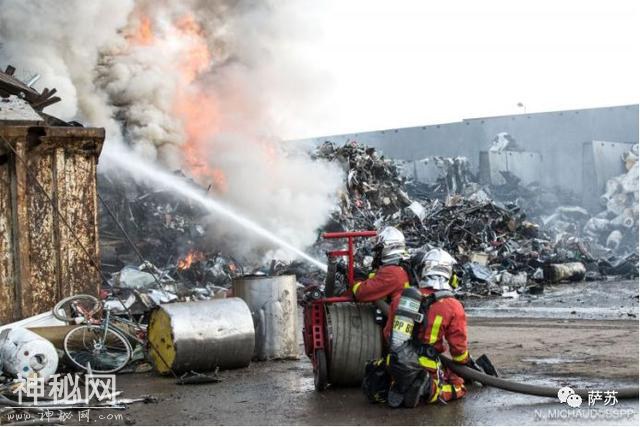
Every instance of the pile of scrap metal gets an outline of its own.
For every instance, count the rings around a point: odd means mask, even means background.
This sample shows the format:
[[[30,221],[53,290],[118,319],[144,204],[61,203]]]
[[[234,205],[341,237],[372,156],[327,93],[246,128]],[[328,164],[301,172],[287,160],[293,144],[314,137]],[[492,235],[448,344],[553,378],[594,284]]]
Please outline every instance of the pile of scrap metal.
[[[205,212],[196,205],[176,197],[168,191],[149,188],[132,180],[123,180],[100,174],[98,184],[101,198],[100,213],[101,259],[104,272],[111,273],[110,286],[122,292],[135,290],[152,305],[166,302],[208,299],[230,287],[232,279],[244,274],[243,265],[232,258],[210,249],[212,244],[206,239],[206,227]]]
[[[410,205],[411,201],[404,188],[404,179],[400,172],[397,162],[380,155],[375,149],[351,142],[339,147],[329,142],[325,142],[313,152],[313,157],[339,163],[346,172],[346,191],[340,197],[340,210],[335,212],[332,219],[336,222],[336,226],[352,230],[376,228],[374,223],[394,214],[403,208]],[[331,231],[332,226],[330,222],[324,230]]]
[[[609,219],[625,193],[627,205],[634,198],[626,177],[608,197],[616,199],[606,215],[607,227],[602,220],[592,220],[584,209],[572,206],[578,201],[570,192],[542,188],[539,184],[520,185],[520,180],[512,174],[504,173],[505,183],[491,187],[478,184],[467,159],[435,158],[441,174],[432,184],[408,181],[403,172],[403,162],[386,158],[374,149],[354,142],[339,146],[326,141],[312,153],[312,157],[337,162],[345,169],[346,181],[335,210],[322,231],[372,230],[388,224],[402,228],[412,252],[440,246],[455,255],[461,264],[462,291],[472,295],[494,295],[515,296],[517,291],[539,292],[538,282],[567,280],[600,279],[610,275],[637,275],[637,245],[623,237],[618,245],[605,245],[609,235],[616,230],[618,219]],[[151,306],[158,303],[207,299],[224,294],[234,278],[247,274],[295,274],[299,283],[309,285],[322,283],[322,272],[301,262],[274,261],[265,265],[234,259],[212,248],[212,243],[207,237],[206,212],[168,192],[149,188],[137,183],[100,176],[99,185],[100,193],[108,209],[102,206],[100,231],[103,267],[112,274],[110,285],[119,292],[145,293]],[[359,241],[358,265],[366,268],[370,258],[367,238]],[[320,239],[311,249],[320,259],[336,243]],[[554,272],[550,266],[580,263],[579,274]],[[606,237],[590,235],[594,221],[608,233]],[[634,172],[633,166],[629,160],[629,175]]]
[[[501,295],[514,298],[520,292],[540,292],[538,283],[568,280],[597,280],[609,275],[638,276],[637,224],[637,163],[635,167],[635,187],[630,185],[633,166],[623,180],[618,177],[616,189],[615,203],[609,203],[613,209],[597,216],[629,215],[629,204],[635,194],[635,228],[628,241],[621,238],[621,244],[603,246],[589,234],[589,215],[583,208],[562,206],[561,203],[577,201],[571,194],[540,188],[537,183],[523,188],[513,174],[504,174],[506,183],[498,187],[482,186],[475,181],[464,158],[440,159],[442,174],[434,184],[408,182],[401,175],[402,163],[385,158],[373,149],[351,141],[341,147],[327,141],[316,149],[314,157],[341,162],[348,179],[338,207],[325,231],[334,231],[378,229],[383,225],[394,225],[403,231],[411,252],[437,247],[446,249],[458,259],[463,280],[461,292],[471,295]],[[620,221],[617,217],[597,222],[602,225],[607,220],[608,234]],[[361,256],[356,260],[365,267],[371,257]],[[367,241],[362,240],[360,254],[367,254]],[[493,199],[493,195],[501,196],[501,201]],[[555,213],[550,216],[545,214],[554,209]],[[619,195],[624,191],[625,203]]]
[[[149,310],[159,304],[178,301],[196,301],[225,296],[232,285],[233,279],[247,275],[279,276],[293,274],[301,284],[315,284],[323,282],[323,273],[317,268],[300,261],[273,260],[263,263],[245,259],[237,259],[218,249],[207,233],[210,222],[205,212],[199,206],[177,197],[169,191],[149,187],[130,179],[124,179],[101,173],[98,177],[98,187],[102,203],[100,207],[100,240],[102,268],[110,277],[108,283],[102,286],[105,292],[116,293],[124,301],[125,307],[139,314]]]

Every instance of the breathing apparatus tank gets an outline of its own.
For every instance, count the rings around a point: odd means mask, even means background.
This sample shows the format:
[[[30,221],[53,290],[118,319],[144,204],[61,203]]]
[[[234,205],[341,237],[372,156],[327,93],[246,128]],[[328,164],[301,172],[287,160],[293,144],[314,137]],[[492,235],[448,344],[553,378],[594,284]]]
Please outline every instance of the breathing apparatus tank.
[[[412,337],[414,327],[416,322],[421,323],[423,319],[423,314],[419,312],[423,296],[416,288],[408,288],[403,291],[394,317],[391,335],[391,349],[393,350],[398,348],[404,343]]]

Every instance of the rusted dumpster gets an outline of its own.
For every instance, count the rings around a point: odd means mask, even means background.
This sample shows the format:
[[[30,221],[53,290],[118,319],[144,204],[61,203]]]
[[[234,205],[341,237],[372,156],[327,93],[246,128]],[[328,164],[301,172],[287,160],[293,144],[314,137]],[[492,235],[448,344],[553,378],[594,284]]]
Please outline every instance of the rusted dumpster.
[[[96,294],[100,283],[99,274],[94,263],[99,261],[96,174],[97,161],[104,139],[104,129],[76,127],[39,114],[26,102],[12,95],[7,98],[0,97],[0,324],[13,321],[49,310],[62,297],[78,293]]]

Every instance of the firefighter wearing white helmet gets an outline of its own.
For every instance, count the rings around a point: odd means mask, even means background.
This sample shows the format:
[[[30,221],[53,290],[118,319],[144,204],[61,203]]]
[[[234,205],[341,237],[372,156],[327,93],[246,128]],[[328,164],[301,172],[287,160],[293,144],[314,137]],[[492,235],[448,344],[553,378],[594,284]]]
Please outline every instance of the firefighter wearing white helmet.
[[[387,226],[380,231],[377,236],[374,248],[375,255],[374,266],[384,265],[397,264],[408,256],[405,245],[405,238],[402,232],[396,228],[391,226]]]
[[[434,290],[451,290],[457,286],[457,278],[453,272],[453,266],[458,262],[449,253],[438,247],[427,252],[422,259],[421,275],[419,283],[419,288],[430,288]]]
[[[388,226],[379,231],[375,242],[374,251],[373,271],[366,280],[356,282],[352,287],[351,291],[357,301],[372,302],[380,299],[389,301],[392,313],[396,308],[402,291],[410,286],[409,275],[401,263],[408,258],[405,246],[405,237],[397,228]],[[388,341],[392,327],[391,322],[387,321],[384,330],[384,336]]]
[[[453,270],[456,260],[443,249],[434,249],[423,255],[418,289],[409,287],[407,282],[403,288],[394,285],[389,274],[386,281],[374,282],[367,281],[366,295],[355,294],[357,299],[371,301],[386,295],[391,296],[389,316],[385,331],[389,344],[389,355],[366,365],[363,389],[371,401],[384,402],[393,407],[414,407],[421,403],[434,403],[462,398],[466,393],[464,380],[442,364],[439,355],[448,350],[454,363],[479,369],[469,354],[468,347],[466,314],[462,305],[450,290],[458,284]],[[414,357],[424,370],[416,375],[412,367],[416,365]],[[379,271],[396,267],[383,265]]]

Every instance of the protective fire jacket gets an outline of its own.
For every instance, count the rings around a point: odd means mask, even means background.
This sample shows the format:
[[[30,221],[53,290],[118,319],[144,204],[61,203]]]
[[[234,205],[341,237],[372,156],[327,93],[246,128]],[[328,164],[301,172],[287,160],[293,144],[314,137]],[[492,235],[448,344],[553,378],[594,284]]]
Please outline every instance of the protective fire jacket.
[[[418,330],[421,341],[427,344],[433,345],[438,352],[442,353],[446,350],[444,340],[449,344],[449,350],[454,361],[463,364],[467,363],[469,356],[468,350],[466,314],[462,305],[457,299],[451,297],[441,299],[431,304],[427,316],[427,323]],[[385,338],[388,342],[392,327],[394,318],[403,289],[409,286],[409,277],[402,267],[395,265],[385,265],[380,268],[366,280],[354,284],[352,291],[356,300],[364,302],[371,302],[381,299],[390,299],[390,307],[387,322],[383,330]],[[419,291],[426,296],[434,292],[432,289],[424,288]]]
[[[383,331],[385,339],[389,338],[391,332],[394,314],[397,308],[403,289],[410,286],[409,281],[409,277],[406,272],[401,266],[395,265],[383,265],[374,273],[370,274],[368,279],[354,284],[352,288],[352,293],[357,301],[368,302],[372,302],[381,299],[385,300],[390,298],[390,309],[388,319]]]
[[[466,314],[462,305],[458,300],[452,297],[447,297],[434,302],[430,306],[428,310],[426,323],[422,328],[418,330],[419,336],[422,342],[434,346],[439,353],[443,353],[446,350],[444,340],[447,341],[452,358],[456,363],[466,364],[469,358],[467,336],[467,327]],[[420,289],[421,293],[426,296],[434,292],[433,289]]]

